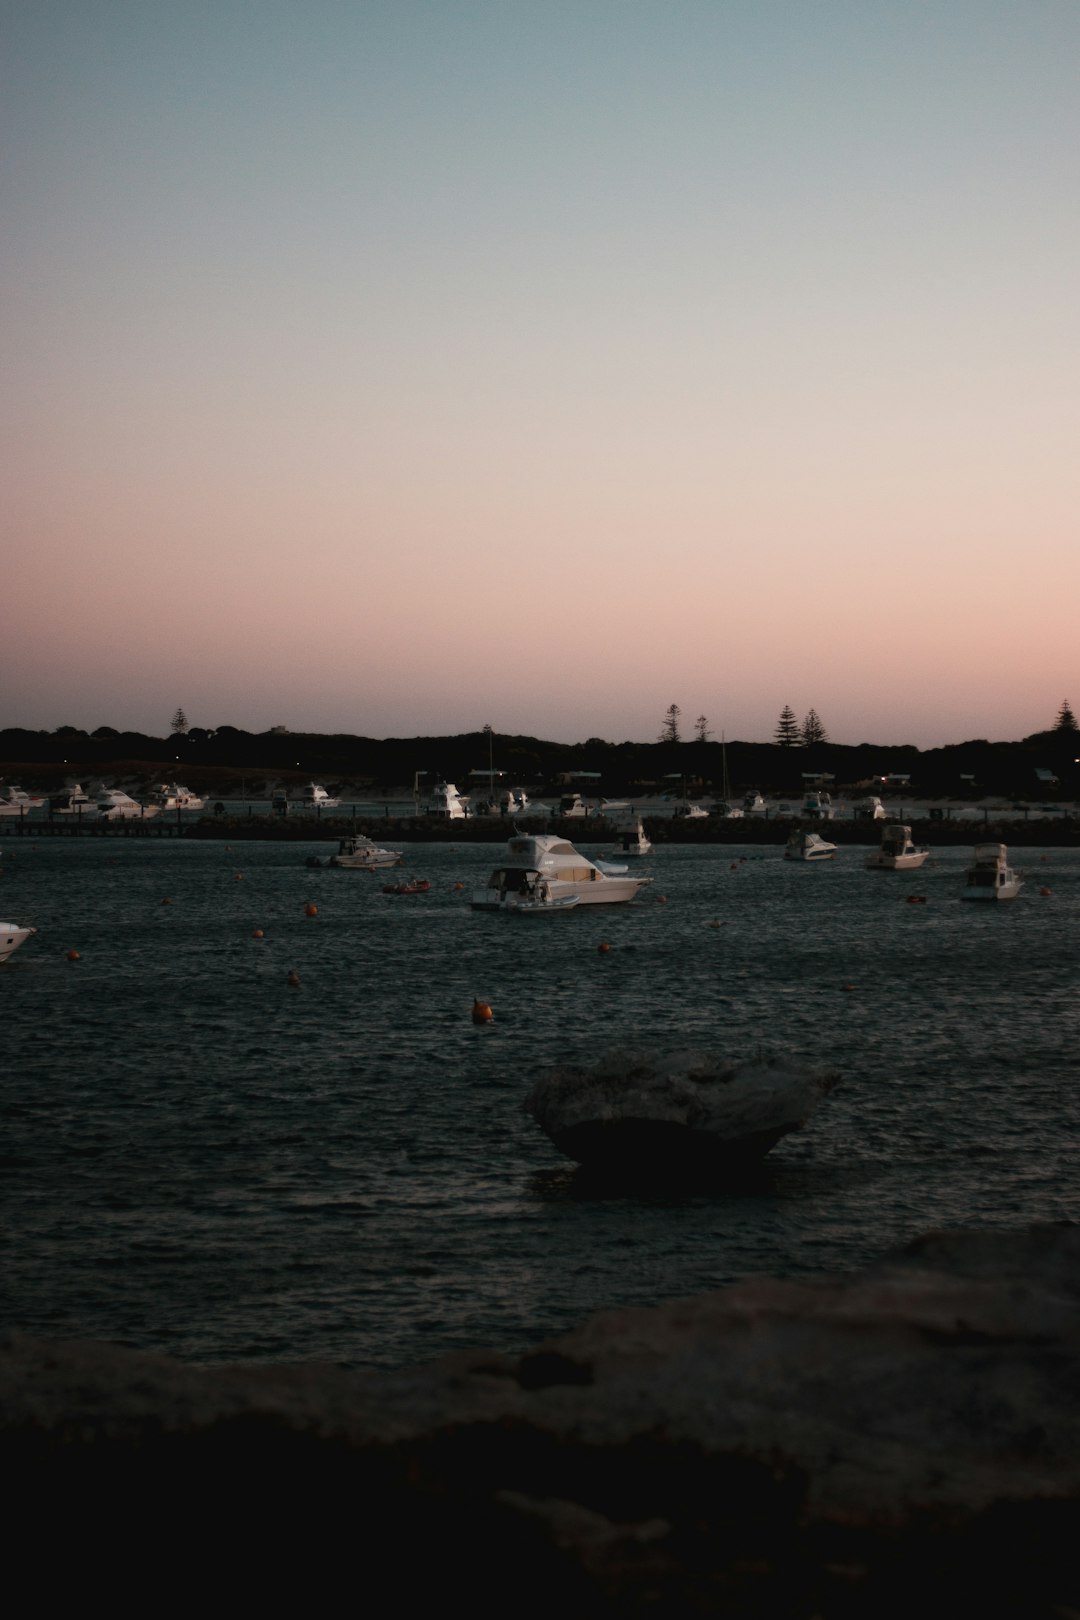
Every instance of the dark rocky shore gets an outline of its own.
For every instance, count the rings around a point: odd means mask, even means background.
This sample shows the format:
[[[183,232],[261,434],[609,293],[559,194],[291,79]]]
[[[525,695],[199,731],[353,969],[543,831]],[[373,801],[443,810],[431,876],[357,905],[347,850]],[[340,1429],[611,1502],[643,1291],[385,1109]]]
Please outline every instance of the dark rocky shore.
[[[14,1504],[8,1511],[10,1585],[32,1574],[37,1593],[155,1606],[185,1601],[435,1608],[487,1615],[558,1613],[575,1619],[630,1614],[822,1618],[968,1614],[1063,1620],[1080,1612],[1080,1575],[1073,1551],[1080,1525],[1080,1228],[1046,1227],[1009,1232],[933,1234],[860,1275],[782,1281],[761,1279],[654,1309],[604,1313],[520,1356],[475,1352],[383,1376],[325,1366],[196,1368],[134,1349],[7,1336],[0,1345],[0,1430]]]

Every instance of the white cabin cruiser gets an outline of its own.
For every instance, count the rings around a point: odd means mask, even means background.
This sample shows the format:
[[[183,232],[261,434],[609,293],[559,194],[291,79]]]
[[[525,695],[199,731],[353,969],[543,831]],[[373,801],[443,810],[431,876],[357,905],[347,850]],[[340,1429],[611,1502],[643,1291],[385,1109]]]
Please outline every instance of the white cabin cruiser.
[[[911,840],[911,827],[891,822],[884,827],[880,848],[866,857],[865,865],[869,869],[896,870],[913,870],[922,866],[928,857],[929,849],[925,846],[916,846]]]
[[[159,805],[144,806],[121,789],[102,789],[96,800],[96,807],[100,817],[112,820],[141,818],[158,814]]]
[[[831,859],[835,856],[837,846],[824,840],[817,833],[803,830],[796,830],[789,836],[783,857],[788,860],[813,861]]]
[[[587,818],[590,813],[590,808],[579,793],[573,792],[561,796],[556,814],[562,818]]]
[[[819,820],[832,819],[834,815],[834,810],[830,794],[826,791],[812,790],[807,792],[800,812],[805,818]]]
[[[60,793],[51,797],[49,802],[50,814],[73,815],[88,818],[98,816],[97,804],[85,792],[80,784],[75,784]]]
[[[187,788],[177,783],[161,783],[156,785],[150,796],[150,802],[162,811],[197,811],[204,809],[204,800]]]
[[[318,809],[339,807],[340,799],[332,796],[320,785],[312,781],[303,787],[299,796],[300,803],[306,808],[313,808]]]
[[[508,840],[506,861],[492,873],[485,888],[474,892],[470,903],[473,909],[503,911],[535,911],[570,909],[569,904],[613,904],[631,902],[641,888],[653,881],[590,862],[564,838],[553,835],[518,835]]]
[[[869,795],[854,802],[853,808],[857,817],[863,819],[885,820],[887,816],[887,811],[880,798],[875,795]]]
[[[0,921],[0,963],[4,962],[32,935],[36,933],[36,929],[30,927],[22,928],[13,923]]]
[[[673,812],[673,819],[707,819],[710,813],[697,803],[686,802],[677,806]]]
[[[734,805],[726,800],[714,801],[711,807],[711,814],[721,819],[741,819],[746,814],[741,806]]]
[[[1000,843],[983,843],[975,846],[974,859],[965,876],[965,886],[959,898],[971,901],[995,901],[1012,899],[1017,896],[1024,881],[1009,865],[1007,846]]]
[[[396,866],[403,860],[403,852],[379,847],[369,838],[359,833],[340,839],[336,854],[330,856],[326,864],[332,867],[373,871]]]
[[[20,815],[42,807],[44,803],[43,797],[29,794],[19,786],[13,784],[0,789],[0,815]]]
[[[637,857],[645,857],[652,853],[653,847],[645,832],[642,819],[638,817],[632,826],[623,830],[619,838],[619,853],[624,856]]]
[[[754,814],[764,814],[767,809],[766,801],[757,789],[747,791],[744,795],[742,808],[745,815]]]
[[[437,782],[433,787],[431,800],[425,811],[428,815],[444,817],[448,819],[466,819],[468,796],[459,793],[455,784],[447,782]]]

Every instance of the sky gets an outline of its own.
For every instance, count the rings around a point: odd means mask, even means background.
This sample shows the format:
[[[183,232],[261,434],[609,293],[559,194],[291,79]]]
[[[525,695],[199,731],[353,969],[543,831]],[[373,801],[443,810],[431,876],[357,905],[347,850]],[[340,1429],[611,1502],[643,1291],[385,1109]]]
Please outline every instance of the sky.
[[[561,740],[653,740],[671,703],[731,739],[768,740],[783,706],[816,711],[833,741],[936,745],[977,737],[1011,739],[1051,725],[1063,698],[1080,704],[1077,428],[1080,424],[1080,6],[1073,0],[430,0],[0,0],[0,143],[4,674],[0,726],[109,725],[163,735],[178,704],[192,723],[392,736],[495,730]]]

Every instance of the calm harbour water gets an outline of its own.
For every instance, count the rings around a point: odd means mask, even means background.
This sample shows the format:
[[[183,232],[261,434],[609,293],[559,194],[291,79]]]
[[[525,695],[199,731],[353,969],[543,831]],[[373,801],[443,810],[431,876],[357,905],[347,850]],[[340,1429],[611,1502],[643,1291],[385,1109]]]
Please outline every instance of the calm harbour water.
[[[968,851],[944,850],[918,874],[868,873],[856,848],[816,867],[783,862],[779,849],[667,847],[641,866],[657,880],[636,905],[525,919],[470,912],[466,898],[497,860],[497,846],[412,845],[405,869],[433,880],[425,897],[384,896],[382,875],[306,869],[305,856],[333,846],[134,840],[25,840],[3,847],[0,913],[40,930],[0,971],[3,1026],[4,1320],[36,1334],[117,1340],[198,1361],[323,1359],[386,1368],[465,1346],[524,1347],[603,1307],[653,1303],[755,1274],[852,1270],[931,1226],[1080,1218],[1077,1069],[1080,852],[1014,851],[1028,883],[1016,903],[973,907],[957,900]],[[531,1080],[551,1064],[626,1045],[777,1053],[840,1069],[845,1081],[803,1131],[782,1141],[747,1185],[691,1195],[604,1195],[584,1182],[519,1108]],[[493,1003],[496,1023],[476,1028],[469,1017],[474,994]]]

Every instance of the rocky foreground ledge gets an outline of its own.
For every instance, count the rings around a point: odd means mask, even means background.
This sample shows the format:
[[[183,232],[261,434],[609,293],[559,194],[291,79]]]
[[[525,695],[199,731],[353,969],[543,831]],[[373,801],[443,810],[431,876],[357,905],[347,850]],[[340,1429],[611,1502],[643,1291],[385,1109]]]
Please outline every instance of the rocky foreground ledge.
[[[315,1610],[439,1605],[440,1612],[581,1617],[645,1613],[828,1617],[969,1614],[1064,1620],[1080,1611],[1080,1228],[1044,1227],[1019,1232],[934,1234],[861,1275],[793,1281],[759,1280],[648,1310],[607,1312],[522,1356],[470,1353],[387,1376],[323,1366],[193,1368],[163,1357],[96,1344],[37,1341],[12,1333],[0,1345],[0,1453],[17,1507],[6,1510],[8,1586],[32,1570],[41,1598],[67,1584],[126,1603],[301,1602]]]

